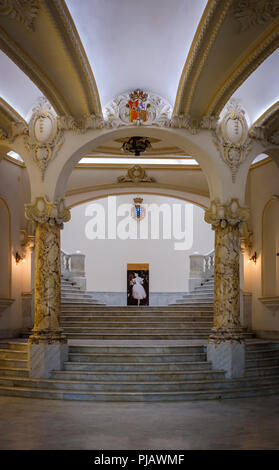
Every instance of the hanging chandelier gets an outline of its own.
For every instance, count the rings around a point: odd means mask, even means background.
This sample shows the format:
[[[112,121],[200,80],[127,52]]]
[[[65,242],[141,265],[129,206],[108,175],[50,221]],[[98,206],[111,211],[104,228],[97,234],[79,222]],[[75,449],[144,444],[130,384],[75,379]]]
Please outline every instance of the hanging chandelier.
[[[128,141],[124,142],[121,148],[122,151],[132,153],[136,156],[140,156],[140,154],[152,149],[151,143],[150,142],[147,138],[139,136],[134,136],[128,139]]]

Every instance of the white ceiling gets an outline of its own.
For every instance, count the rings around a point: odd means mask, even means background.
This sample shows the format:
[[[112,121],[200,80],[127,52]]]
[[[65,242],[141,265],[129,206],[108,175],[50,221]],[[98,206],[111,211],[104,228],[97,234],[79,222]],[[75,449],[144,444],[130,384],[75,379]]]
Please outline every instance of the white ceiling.
[[[251,125],[271,106],[277,101],[279,100],[279,88],[278,84],[279,66],[279,49],[278,49],[264,61],[248,78],[236,91],[232,97],[239,99],[247,112],[249,117],[250,125]]]
[[[29,78],[14,62],[9,59],[7,55],[0,50],[0,66],[1,70],[0,77],[0,96],[25,119],[32,106],[42,94],[42,93]]]
[[[93,71],[99,92],[102,108],[112,99],[123,92],[139,88],[150,91],[163,97],[173,106],[181,73],[196,30],[206,4],[206,0],[75,0],[65,0],[75,23]]]

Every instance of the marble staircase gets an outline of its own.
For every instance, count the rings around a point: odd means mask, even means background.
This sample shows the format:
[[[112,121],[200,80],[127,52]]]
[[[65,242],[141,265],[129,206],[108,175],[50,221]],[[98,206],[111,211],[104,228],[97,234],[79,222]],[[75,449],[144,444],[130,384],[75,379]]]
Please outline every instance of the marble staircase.
[[[182,296],[182,298],[176,301],[176,305],[179,305],[190,304],[198,302],[208,304],[212,304],[213,306],[214,298],[214,278],[212,277],[207,280],[203,281],[201,285],[197,287],[192,291]]]
[[[212,370],[211,365],[206,359],[206,346],[189,344],[181,346],[163,345],[144,345],[143,341],[140,346],[108,345],[71,344],[68,358],[63,371],[52,371],[50,379],[33,379],[29,378],[27,345],[24,341],[4,341],[0,342],[0,395],[54,399],[101,401],[172,401],[203,400],[246,397],[279,394],[279,342],[274,342],[259,340],[246,340],[246,361],[245,376],[237,379],[226,379],[223,370]]]

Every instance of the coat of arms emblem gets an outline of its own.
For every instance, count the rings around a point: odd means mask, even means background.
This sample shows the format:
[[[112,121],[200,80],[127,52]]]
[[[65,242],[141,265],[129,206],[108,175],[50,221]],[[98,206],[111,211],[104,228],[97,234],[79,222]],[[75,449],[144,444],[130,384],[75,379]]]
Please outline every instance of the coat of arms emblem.
[[[139,197],[133,198],[134,204],[132,208],[132,214],[131,214],[134,219],[138,221],[142,220],[145,216],[146,215],[146,211],[144,207],[141,206],[143,199]]]
[[[143,92],[142,90],[134,90],[133,92],[129,94],[130,99],[127,104],[126,106],[130,108],[130,122],[140,121],[145,122],[147,121],[147,110],[149,106],[150,108],[150,104],[146,103],[148,96],[148,94]]]

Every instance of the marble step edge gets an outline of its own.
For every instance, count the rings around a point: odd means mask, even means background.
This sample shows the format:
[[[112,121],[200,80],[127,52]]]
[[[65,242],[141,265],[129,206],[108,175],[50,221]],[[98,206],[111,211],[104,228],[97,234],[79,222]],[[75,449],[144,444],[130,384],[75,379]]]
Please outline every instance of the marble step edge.
[[[82,391],[48,390],[44,389],[19,387],[15,388],[11,387],[0,387],[0,395],[17,396],[35,398],[53,399],[93,401],[105,401],[118,402],[122,401],[127,402],[162,401],[162,402],[171,401],[175,402],[180,401],[195,401],[223,399],[270,395],[279,394],[279,385],[263,385],[252,388],[247,387],[238,389],[222,389],[199,391],[179,391],[175,392],[171,391],[159,392],[95,392]]]
[[[161,386],[180,385],[188,386],[195,385],[201,386],[210,385],[233,385],[237,386],[240,384],[246,384],[251,385],[251,383],[266,382],[279,385],[279,374],[275,376],[269,376],[265,378],[259,377],[244,377],[228,379],[225,378],[204,380],[176,381],[166,381],[160,382],[156,381],[144,382],[114,382],[86,381],[59,379],[46,378],[48,379],[24,377],[0,377],[0,387],[2,382],[9,382],[34,384],[34,383],[38,384],[49,385],[49,386],[57,384],[66,385],[95,385],[99,386],[118,385],[122,386],[125,385],[145,385],[156,386],[163,385]],[[44,387],[40,385],[40,389]]]
[[[59,371],[54,370],[50,373],[55,376],[62,376],[58,378],[60,379],[64,376],[63,380],[69,376],[80,376],[97,377],[92,382],[98,382],[98,376],[109,378],[107,377],[113,376],[115,379],[120,380],[119,377],[124,376],[133,377],[137,377],[140,382],[144,380],[150,376],[153,377],[177,377],[184,376],[188,377],[193,376],[195,379],[195,376],[203,376],[198,379],[201,380],[207,380],[205,376],[214,377],[214,379],[218,379],[220,376],[224,378],[225,372],[222,370],[217,370],[207,369],[209,370],[168,371],[160,371],[156,372],[150,371],[141,372],[135,371],[117,371],[113,372],[93,371],[71,371],[67,370]],[[87,379],[80,379],[79,377],[79,381],[85,380],[92,381]],[[151,381],[156,381],[159,379],[155,378]],[[66,380],[76,380],[71,378]]]
[[[95,353],[102,354],[106,352],[112,354],[117,353],[128,353],[141,354],[142,352],[151,353],[163,353],[190,352],[205,352],[205,346],[201,345],[170,346],[159,346],[153,345],[145,346],[146,345],[140,346],[127,346],[123,345],[119,346],[107,345],[109,346],[89,345],[69,345],[69,353]]]

